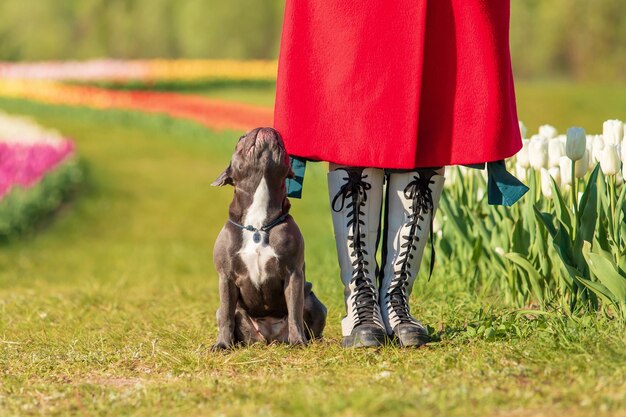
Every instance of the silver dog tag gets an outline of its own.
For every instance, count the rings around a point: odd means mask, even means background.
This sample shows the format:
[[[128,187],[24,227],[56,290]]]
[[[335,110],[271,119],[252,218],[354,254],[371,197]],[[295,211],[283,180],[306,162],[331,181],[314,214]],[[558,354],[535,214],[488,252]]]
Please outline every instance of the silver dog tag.
[[[253,236],[253,239],[254,243],[258,243],[257,244],[261,242],[261,235],[259,231],[256,231]]]

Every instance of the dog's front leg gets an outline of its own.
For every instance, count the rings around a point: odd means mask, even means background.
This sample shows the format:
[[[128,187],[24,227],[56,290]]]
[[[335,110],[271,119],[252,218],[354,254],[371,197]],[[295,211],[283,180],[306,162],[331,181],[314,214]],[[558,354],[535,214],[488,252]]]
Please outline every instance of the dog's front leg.
[[[219,284],[220,306],[217,313],[218,329],[218,336],[216,342],[211,349],[213,351],[229,349],[234,346],[235,313],[238,297],[238,290],[235,284],[231,278],[225,275],[220,274],[219,279]]]
[[[285,284],[285,295],[288,313],[288,336],[289,344],[296,345],[305,345],[307,342],[304,331],[303,309],[304,303],[304,273],[300,270],[292,273],[289,277]]]

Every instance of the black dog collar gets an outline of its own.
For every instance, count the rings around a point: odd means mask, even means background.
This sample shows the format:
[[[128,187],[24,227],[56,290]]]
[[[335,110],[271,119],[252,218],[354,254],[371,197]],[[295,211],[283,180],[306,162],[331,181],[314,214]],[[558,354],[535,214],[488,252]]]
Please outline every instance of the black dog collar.
[[[290,213],[286,212],[269,223],[265,225],[260,228],[256,228],[250,224],[245,226],[234,221],[229,218],[228,221],[232,224],[241,229],[254,232],[253,239],[254,243],[260,243],[261,239],[260,231],[266,232],[284,221]]]

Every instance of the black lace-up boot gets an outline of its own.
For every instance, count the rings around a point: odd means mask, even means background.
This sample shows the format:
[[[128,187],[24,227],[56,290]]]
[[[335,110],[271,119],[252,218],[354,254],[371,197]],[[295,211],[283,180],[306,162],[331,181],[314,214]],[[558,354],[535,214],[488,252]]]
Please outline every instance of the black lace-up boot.
[[[379,307],[377,282],[378,266],[376,260],[376,250],[379,237],[383,182],[384,175],[383,170],[370,168],[346,168],[328,172],[328,180],[334,230],[342,280],[344,284],[344,296],[347,313],[342,322],[343,347],[377,346],[385,343],[387,335]]]
[[[392,172],[388,174],[385,221],[381,272],[380,277],[380,303],[382,316],[389,336],[397,340],[400,346],[420,346],[429,341],[429,335],[426,327],[411,315],[408,299],[420,266],[424,249],[430,237],[432,242],[432,224],[444,183],[444,176],[431,169],[422,169],[410,172]],[[431,274],[434,263],[434,248],[431,258]]]

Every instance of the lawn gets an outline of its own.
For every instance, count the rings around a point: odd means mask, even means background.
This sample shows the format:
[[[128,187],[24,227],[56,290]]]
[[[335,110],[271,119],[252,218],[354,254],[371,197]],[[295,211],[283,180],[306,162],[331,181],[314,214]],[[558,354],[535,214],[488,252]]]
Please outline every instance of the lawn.
[[[455,416],[626,415],[626,339],[623,326],[604,318],[567,319],[559,316],[518,314],[502,304],[498,294],[480,295],[467,292],[463,277],[435,273],[429,283],[421,273],[412,298],[413,311],[439,335],[439,341],[419,350],[400,350],[392,347],[364,350],[341,350],[340,323],[343,307],[326,191],[324,165],[309,165],[303,200],[292,200],[292,213],[305,235],[308,278],[330,311],[324,340],[302,349],[279,346],[242,348],[226,354],[208,352],[216,336],[215,311],[218,305],[217,282],[211,255],[213,242],[226,217],[232,188],[210,188],[210,183],[226,165],[239,132],[209,132],[188,122],[168,122],[156,117],[115,112],[75,111],[0,99],[0,109],[33,115],[41,124],[58,129],[76,141],[87,174],[81,194],[35,234],[0,247],[0,415],[206,415],[313,416],[324,415]],[[595,88],[533,83],[519,86],[520,114],[532,130],[545,121],[562,128],[578,122],[599,132],[603,119],[620,116],[614,111],[626,108],[626,90],[623,86]],[[245,89],[222,89],[205,93],[235,100],[246,97]],[[274,90],[256,91],[251,102],[270,104]],[[490,325],[498,330],[493,338],[475,337],[475,328]]]

